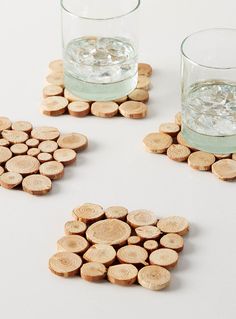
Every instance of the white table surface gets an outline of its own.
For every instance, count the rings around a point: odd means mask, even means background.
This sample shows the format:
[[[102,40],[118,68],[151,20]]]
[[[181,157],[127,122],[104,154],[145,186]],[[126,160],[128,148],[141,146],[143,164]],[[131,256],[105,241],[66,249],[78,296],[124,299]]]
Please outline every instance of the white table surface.
[[[22,192],[0,189],[1,216],[0,247],[0,319],[78,318],[87,319],[160,317],[165,318],[197,319],[201,318],[232,319],[236,317],[235,287],[236,283],[236,260],[235,237],[236,224],[235,207],[235,183],[221,182],[212,174],[192,170],[185,165],[173,162],[164,156],[153,155],[145,152],[142,145],[142,139],[148,133],[156,130],[160,123],[171,120],[180,107],[179,81],[180,43],[185,36],[200,29],[212,27],[235,27],[236,0],[190,0],[144,0],[141,13],[140,60],[151,63],[155,71],[152,80],[152,87],[148,118],[139,121],[117,118],[111,120],[92,117],[80,119],[67,116],[51,118],[40,115],[38,111],[42,86],[49,61],[61,56],[59,1],[53,0],[32,1],[28,0],[16,1],[1,0],[0,23],[1,50],[0,67],[1,73],[0,114],[15,120],[29,120],[35,125],[53,125],[64,131],[78,131],[86,134],[90,142],[88,150],[80,155],[77,164],[66,169],[65,178],[53,184],[53,190],[49,196],[35,197]],[[48,259],[56,250],[56,240],[63,235],[63,225],[71,216],[71,209],[84,202],[99,203],[105,207],[116,204],[124,205],[130,210],[144,208],[155,211],[158,216],[185,215],[191,223],[191,232],[186,238],[186,246],[176,270],[172,272],[172,282],[169,288],[160,292],[153,292],[137,286],[125,288],[109,284],[91,284],[78,278],[66,279],[52,275],[47,269]]]

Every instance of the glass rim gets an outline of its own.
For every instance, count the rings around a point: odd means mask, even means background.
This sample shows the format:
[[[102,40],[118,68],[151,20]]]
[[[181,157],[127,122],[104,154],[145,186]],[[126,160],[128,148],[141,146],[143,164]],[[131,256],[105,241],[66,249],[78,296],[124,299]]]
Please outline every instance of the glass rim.
[[[227,70],[236,69],[236,66],[228,67],[220,67],[207,65],[199,63],[190,58],[185,52],[184,47],[185,43],[193,36],[203,32],[212,31],[222,30],[227,31],[235,31],[236,33],[236,28],[209,28],[207,29],[203,29],[192,33],[185,37],[181,44],[181,53],[183,57],[184,57],[190,62],[195,65],[206,68],[211,69]]]
[[[103,21],[116,19],[124,17],[129,15],[134,12],[140,7],[141,1],[142,0],[137,0],[137,2],[136,6],[127,12],[123,14],[106,18],[94,18],[90,17],[82,16],[71,11],[66,8],[65,3],[64,5],[65,0],[60,0],[61,7],[64,11],[73,16],[78,18],[86,20],[99,21]]]

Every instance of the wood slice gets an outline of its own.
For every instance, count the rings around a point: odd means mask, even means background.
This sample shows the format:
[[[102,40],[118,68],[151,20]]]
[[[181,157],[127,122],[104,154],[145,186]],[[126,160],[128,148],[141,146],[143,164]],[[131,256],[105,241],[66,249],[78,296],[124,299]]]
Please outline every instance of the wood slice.
[[[167,150],[167,155],[170,159],[178,162],[182,162],[187,161],[188,158],[191,153],[190,149],[187,147],[183,145],[179,144],[172,144]]]
[[[9,172],[5,172],[7,173],[3,173],[0,177],[0,182],[1,186],[8,189],[12,189],[21,184],[23,178],[21,177],[23,176],[17,173]]]
[[[177,265],[178,259],[178,253],[174,250],[166,248],[161,248],[154,251],[150,254],[149,259],[151,264],[161,266],[166,268],[167,269],[172,269]]]
[[[141,89],[135,89],[135,90],[131,92],[128,96],[130,100],[145,103],[149,100],[149,94],[147,90]]]
[[[114,102],[94,102],[91,107],[91,113],[96,116],[98,117],[109,118],[114,117],[118,112],[118,104]]]
[[[90,104],[87,102],[79,101],[76,101],[69,103],[68,107],[68,111],[70,115],[77,117],[83,117],[87,116],[90,112]]]
[[[117,265],[111,266],[109,267],[107,275],[108,279],[112,284],[116,284],[124,286],[129,286],[136,282],[138,272],[137,268],[133,265],[129,264],[119,264],[121,265]]]
[[[0,166],[0,177],[4,172],[4,168]]]
[[[119,110],[120,114],[127,118],[138,119],[145,118],[147,114],[147,107],[144,103],[140,102],[132,101],[128,101],[123,103],[119,106]]]
[[[148,152],[160,154],[165,153],[169,147],[170,147],[173,142],[173,140],[171,136],[167,134],[163,133],[150,133],[144,138],[143,142],[145,147]]]
[[[182,114],[183,113],[179,112],[175,115],[175,123],[180,126],[182,125]]]
[[[27,151],[27,155],[34,157],[37,157],[38,156],[40,152],[39,148],[31,148]]]
[[[28,138],[28,134],[22,131],[10,130],[6,130],[2,131],[2,137],[9,141],[9,142],[13,144],[20,143],[24,143]]]
[[[28,133],[30,133],[32,129],[33,128],[31,123],[27,121],[17,121],[13,123],[12,124],[12,130],[22,131]]]
[[[7,130],[11,128],[11,124],[12,124],[10,120],[6,117],[2,117],[1,115],[0,120],[0,132],[4,130]]]
[[[236,160],[236,153],[232,154],[232,159],[235,160]]]
[[[180,130],[180,126],[175,123],[167,122],[169,123],[164,123],[159,126],[159,131],[163,133],[165,133],[173,137],[177,136],[177,134],[178,134]]]
[[[10,158],[11,160],[12,154],[11,150],[8,149],[8,148],[4,146],[0,146],[0,164],[7,162]]]
[[[77,275],[82,264],[82,260],[81,257],[73,253],[67,252],[59,252],[52,256],[49,260],[49,268],[54,274],[65,277],[71,277]]]
[[[52,187],[52,183],[50,179],[48,177],[37,174],[33,174],[35,175],[30,175],[24,178],[22,184],[23,190],[33,195],[44,195],[48,193],[51,189]]]
[[[147,76],[143,75],[139,75],[138,78],[137,89],[140,89],[149,90],[150,86],[150,78]]]
[[[116,253],[115,249],[111,246],[106,244],[96,244],[92,246],[84,253],[83,257],[86,261],[91,262],[98,262],[103,264],[106,266],[107,266],[111,265],[114,261],[116,257]]]
[[[138,227],[143,226],[155,225],[157,222],[157,218],[154,213],[151,212],[147,210],[136,210],[132,212],[130,212],[127,216],[127,222],[134,228]]]
[[[106,220],[102,220],[97,222],[93,224],[87,229],[86,234],[87,239],[91,242],[95,244],[96,243],[106,244],[113,245],[120,245],[125,244],[127,240],[130,236],[131,232],[129,225],[124,222],[117,219],[108,219]]]
[[[155,226],[143,226],[135,228],[136,235],[143,239],[156,239],[160,237],[161,235],[161,231]]]
[[[72,133],[68,134],[65,134],[61,136],[60,137],[57,141],[58,144],[60,148],[65,148],[72,149],[78,152],[79,151],[81,151],[87,148],[88,144],[88,142],[87,137],[81,134],[77,133]]]
[[[76,219],[80,221],[82,221],[86,223],[92,223],[99,220],[103,218],[104,214],[104,211],[102,207],[96,204],[88,203],[86,203],[81,206],[78,207],[73,210],[73,214]]]
[[[41,152],[46,153],[52,153],[56,151],[58,147],[58,144],[54,141],[50,141],[51,140],[47,141],[42,141],[39,145],[38,147]]]
[[[44,126],[46,127],[39,127],[32,130],[31,135],[34,139],[36,139],[40,141],[51,140],[56,140],[60,135],[60,133],[58,129],[53,127],[48,127]]]
[[[18,143],[20,144],[13,144],[10,149],[13,154],[18,155],[25,155],[27,153],[28,147],[27,145],[23,143]]]
[[[184,246],[184,242],[183,237],[177,234],[170,233],[163,236],[160,241],[160,244],[162,247],[172,249],[178,252],[182,251]]]
[[[64,228],[66,236],[67,235],[83,235],[85,232],[87,227],[85,223],[81,222],[82,221],[72,220],[74,221],[69,221],[65,224]]]
[[[141,242],[141,238],[138,236],[133,236],[129,237],[127,241],[128,245],[139,245]]]
[[[64,65],[63,60],[59,59],[55,60],[54,60],[49,63],[49,69],[56,72],[63,72],[64,70]]]
[[[128,245],[121,248],[117,251],[117,257],[121,264],[122,263],[133,264],[137,264],[148,265],[148,263],[146,261],[147,257],[148,259],[148,254],[146,250],[142,247],[135,245]]]
[[[213,154],[216,158],[217,159],[224,159],[231,158],[231,153],[226,153],[228,154]]]
[[[119,105],[127,101],[128,100],[128,96],[126,94],[126,96],[119,98],[118,98],[112,101],[118,104]]]
[[[152,252],[158,248],[158,246],[159,246],[157,241],[155,240],[146,240],[143,244],[143,246],[149,253]]]
[[[49,97],[45,98],[42,102],[41,107],[43,114],[51,116],[56,116],[64,114],[67,108],[68,102],[69,101],[65,98],[61,96],[52,96],[54,97]]]
[[[233,159],[223,159],[218,161],[212,165],[212,172],[219,178],[226,181],[236,179],[236,161]]]
[[[38,154],[37,159],[41,162],[39,163],[44,163],[52,160],[53,158],[52,154],[46,153],[42,153]]]
[[[39,144],[40,143],[39,140],[38,140],[34,138],[31,138],[29,139],[25,142],[28,147],[37,147]]]
[[[215,156],[212,154],[201,151],[197,151],[193,153],[188,157],[188,165],[193,168],[202,171],[206,171],[210,170],[212,165],[215,161]]]
[[[100,281],[105,278],[106,274],[106,268],[103,264],[96,262],[89,262],[82,265],[80,273],[81,274],[81,278],[90,282],[95,282]]]
[[[77,155],[75,151],[71,149],[62,149],[64,148],[56,150],[53,154],[54,159],[59,162],[63,164],[64,165],[69,165],[73,164],[76,160]]]
[[[46,79],[47,83],[49,84],[61,86],[63,89],[64,87],[64,74],[61,72],[53,72],[47,76]]]
[[[4,138],[0,138],[0,146],[9,146],[10,144],[11,143]]]
[[[73,94],[66,89],[64,91],[64,96],[69,102],[73,102],[77,101],[86,102],[90,104],[91,103],[93,102],[90,100],[88,100],[81,98],[80,97]]]
[[[138,277],[138,281],[141,286],[148,289],[153,290],[161,290],[165,288],[170,285],[171,276],[170,272],[166,269],[162,267],[154,265],[150,265],[152,266],[146,266],[139,270]]]
[[[89,245],[86,239],[83,237],[79,235],[68,235],[61,238],[57,241],[57,247],[58,251],[65,251],[74,253],[78,254],[82,254],[83,253],[87,250]]]
[[[163,233],[174,233],[178,234],[182,236],[186,234],[189,230],[189,224],[187,220],[185,218],[177,216],[171,216],[173,217],[169,217],[161,219],[158,221],[157,226]]]
[[[50,161],[45,163],[44,163],[40,165],[39,171],[41,175],[46,176],[52,180],[57,180],[62,178],[64,174],[64,166],[60,163],[56,161]]]
[[[150,65],[146,63],[139,63],[138,66],[138,74],[141,75],[148,76],[149,78],[152,74],[152,69],[151,65]]]
[[[48,85],[44,87],[43,92],[43,96],[44,98],[56,96],[62,96],[64,91],[62,87],[57,85]]]
[[[112,207],[108,207],[105,211],[106,218],[111,219],[109,218],[116,219],[125,220],[126,217],[128,213],[128,211],[125,207],[119,206],[110,206]]]
[[[184,138],[181,132],[179,132],[177,136],[177,142],[180,144],[185,146],[189,148],[193,151],[197,151],[197,149],[196,149],[187,143],[187,142]]]

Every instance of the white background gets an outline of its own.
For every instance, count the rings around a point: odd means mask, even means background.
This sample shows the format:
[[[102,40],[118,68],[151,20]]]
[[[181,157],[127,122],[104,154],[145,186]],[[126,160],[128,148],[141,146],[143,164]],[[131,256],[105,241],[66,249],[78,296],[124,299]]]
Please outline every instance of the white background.
[[[66,169],[65,178],[53,184],[53,190],[50,195],[43,197],[34,197],[22,192],[0,189],[1,217],[0,240],[0,319],[79,318],[137,318],[154,317],[186,319],[210,318],[219,319],[232,319],[236,317],[235,287],[236,283],[236,265],[235,233],[236,227],[235,204],[235,183],[220,182],[213,174],[195,171],[183,164],[172,162],[167,157],[145,153],[141,141],[147,133],[156,130],[161,122],[171,120],[180,108],[179,83],[180,42],[185,36],[200,29],[212,27],[235,27],[236,0],[178,0],[144,0],[141,11],[140,60],[151,63],[155,70],[147,119],[134,121],[123,118],[105,119],[90,117],[80,119],[67,116],[51,118],[40,115],[39,107],[43,82],[49,61],[61,56],[59,1],[51,0],[32,1],[28,0],[15,1],[1,0],[0,15],[0,37],[1,41],[0,62],[1,89],[0,94],[0,114],[15,120],[29,120],[35,125],[50,125],[58,127],[65,132],[76,131],[86,134],[90,142],[89,149],[78,157],[77,164]],[[191,232],[186,238],[186,248],[176,270],[172,272],[172,282],[169,288],[160,292],[153,292],[137,286],[125,288],[109,284],[91,284],[78,278],[66,279],[52,275],[47,268],[48,259],[56,250],[56,240],[63,235],[63,224],[71,218],[71,209],[84,202],[97,202],[106,207],[116,204],[124,205],[130,210],[141,208],[153,210],[158,216],[179,215],[187,216],[191,224]]]

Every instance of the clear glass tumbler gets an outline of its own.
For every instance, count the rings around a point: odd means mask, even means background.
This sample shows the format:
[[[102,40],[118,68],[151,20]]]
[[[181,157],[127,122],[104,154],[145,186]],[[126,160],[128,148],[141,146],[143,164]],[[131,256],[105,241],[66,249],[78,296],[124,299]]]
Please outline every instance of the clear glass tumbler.
[[[198,149],[209,152],[222,154],[236,152],[236,29],[207,29],[209,30],[200,31],[191,35],[184,40],[181,47],[182,57],[182,133],[188,143]]]
[[[64,60],[65,86],[71,93],[85,99],[103,101],[116,99],[124,96],[130,93],[137,85],[137,70],[138,66],[137,57],[138,9],[140,5],[140,0],[61,0],[62,16],[62,31]]]

